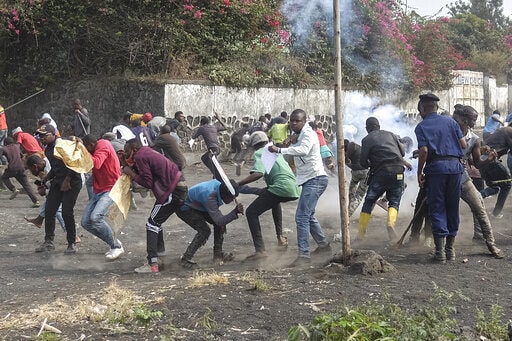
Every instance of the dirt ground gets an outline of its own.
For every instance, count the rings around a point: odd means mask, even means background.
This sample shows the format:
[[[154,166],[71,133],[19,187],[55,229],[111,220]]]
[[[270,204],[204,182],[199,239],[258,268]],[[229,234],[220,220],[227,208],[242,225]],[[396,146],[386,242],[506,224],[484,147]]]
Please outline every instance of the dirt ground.
[[[86,295],[97,295],[113,281],[120,287],[129,289],[141,297],[153,310],[162,312],[163,316],[155,319],[146,327],[136,325],[120,328],[109,328],[87,319],[77,321],[70,319],[48,320],[48,323],[62,331],[61,338],[67,340],[156,340],[173,339],[198,340],[285,340],[290,327],[299,323],[307,324],[320,312],[332,311],[344,305],[379,301],[386,295],[395,303],[407,308],[423,304],[432,296],[436,286],[448,291],[459,291],[469,299],[458,302],[456,318],[461,326],[473,326],[477,308],[488,311],[492,304],[501,304],[507,317],[512,316],[511,275],[512,235],[509,199],[502,220],[492,220],[498,246],[506,252],[506,258],[499,260],[492,258],[483,245],[472,245],[472,218],[467,206],[461,202],[462,225],[456,243],[457,261],[442,266],[430,262],[430,248],[391,248],[386,246],[385,212],[377,207],[369,227],[368,238],[356,248],[375,250],[395,267],[397,271],[370,276],[352,275],[342,266],[326,266],[331,255],[314,256],[311,266],[297,268],[289,267],[297,253],[294,215],[296,202],[284,203],[284,224],[290,243],[286,250],[279,250],[269,212],[262,217],[263,230],[270,257],[258,263],[243,260],[254,251],[245,216],[230,224],[225,239],[225,250],[235,252],[236,260],[225,264],[215,264],[212,260],[212,238],[195,256],[200,265],[200,272],[181,269],[177,261],[195,232],[173,215],[164,226],[167,254],[164,260],[165,266],[159,274],[136,274],[132,270],[145,262],[145,222],[154,201],[136,195],[138,210],[131,212],[120,237],[127,252],[116,261],[107,261],[104,256],[107,246],[82,228],[78,229],[81,240],[77,254],[69,256],[63,254],[66,246],[65,235],[57,225],[55,251],[49,254],[36,254],[33,249],[43,241],[45,231],[23,221],[24,215],[35,216],[39,210],[30,208],[30,201],[24,194],[10,201],[8,192],[0,192],[0,340],[34,339],[40,328],[44,314],[38,310],[41,306],[66,302],[73,307]],[[321,199],[316,214],[330,238],[340,232],[336,179],[331,177],[328,189]],[[403,199],[397,226],[400,234],[412,217],[412,205],[417,189],[409,185]],[[189,186],[212,178],[203,165],[197,162],[184,170]],[[225,277],[228,283],[192,288],[191,280],[199,274],[215,273]],[[228,162],[222,164],[231,177],[238,179],[248,174],[250,165],[243,166],[241,177],[236,177],[234,164]],[[86,203],[86,191],[82,189],[75,213],[78,223]],[[358,210],[351,221],[351,236],[357,233]],[[254,198],[243,194],[239,200],[247,206]],[[18,320],[16,327],[4,328],[4,322]],[[340,242],[332,242],[333,253],[341,249]],[[489,211],[496,199],[490,198],[485,200]],[[254,279],[260,284],[265,284],[266,291],[256,285]],[[225,205],[224,210],[232,209],[233,205]]]

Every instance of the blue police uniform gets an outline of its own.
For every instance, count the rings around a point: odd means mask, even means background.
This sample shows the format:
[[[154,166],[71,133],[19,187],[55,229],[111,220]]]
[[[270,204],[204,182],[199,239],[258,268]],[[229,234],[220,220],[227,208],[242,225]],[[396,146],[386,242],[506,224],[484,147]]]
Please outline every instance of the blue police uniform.
[[[461,192],[461,179],[463,171],[463,166],[460,160],[464,155],[459,141],[462,137],[462,132],[458,124],[451,118],[434,113],[430,113],[416,126],[415,131],[419,148],[426,146],[428,150],[428,157],[423,172],[425,174],[427,198],[432,227],[432,231],[435,238],[440,238],[448,236],[456,236],[460,220],[459,215],[459,203]]]

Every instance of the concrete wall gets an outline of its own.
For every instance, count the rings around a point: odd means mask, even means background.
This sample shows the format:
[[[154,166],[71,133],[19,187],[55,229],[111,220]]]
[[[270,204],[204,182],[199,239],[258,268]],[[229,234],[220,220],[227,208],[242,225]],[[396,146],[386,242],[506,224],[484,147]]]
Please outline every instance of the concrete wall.
[[[166,116],[173,116],[176,111],[180,110],[187,114],[194,116],[201,115],[210,116],[215,111],[222,115],[235,116],[241,118],[248,115],[256,118],[269,112],[273,116],[279,115],[283,111],[289,112],[297,108],[307,108],[308,112],[319,115],[332,115],[334,111],[334,91],[325,89],[300,89],[278,88],[260,88],[256,89],[250,88],[230,88],[221,86],[168,84],[165,87],[165,110]]]
[[[499,110],[504,118],[509,111],[508,109],[509,107],[509,99],[508,95],[509,91],[509,87],[508,85],[504,85],[496,88],[496,104],[495,109]]]
[[[334,108],[334,91],[329,89],[247,88],[240,89],[209,85],[164,83],[121,79],[101,79],[72,83],[54,87],[6,112],[10,130],[18,126],[29,132],[34,130],[38,119],[44,112],[50,112],[63,131],[71,119],[71,103],[74,98],[80,98],[92,116],[92,134],[99,135],[110,128],[113,124],[120,121],[123,115],[128,111],[141,113],[149,111],[156,115],[173,116],[176,111],[181,110],[186,114],[192,128],[199,124],[199,117],[203,115],[211,117],[215,109],[230,127],[228,133],[241,127],[243,123],[251,123],[261,115],[268,113],[276,117],[282,110],[289,112],[296,108],[305,109],[308,113],[316,115],[328,135],[332,132],[332,127]],[[488,78],[484,83],[482,74],[469,71],[461,71],[451,90],[435,92],[441,98],[440,107],[450,112],[456,103],[470,104],[482,113],[489,113],[497,107],[504,113],[509,111],[512,91],[510,86],[497,87],[494,78]],[[417,94],[406,100],[395,98],[395,94],[391,93],[380,96],[375,95],[369,102],[367,109],[381,104],[393,104],[403,113],[414,119],[417,114]],[[358,98],[365,102],[368,96],[356,91],[344,91],[344,98]],[[486,121],[482,114],[478,125],[483,125]],[[222,140],[229,145],[229,136],[223,136]],[[0,103],[6,107],[11,103]],[[19,97],[24,98],[27,94]]]
[[[92,118],[91,130],[93,134],[99,135],[110,128],[113,123],[119,122],[127,111],[136,112],[143,112],[150,111],[161,115],[164,111],[164,84],[152,82],[142,82],[119,79],[101,79],[92,81],[82,81],[49,88],[42,93],[6,111],[10,131],[19,125],[26,131],[32,132],[36,128],[37,120],[46,112],[50,113],[59,126],[59,130],[65,131],[72,118],[71,103],[76,98],[81,98],[83,106],[87,108]],[[0,103],[6,108],[10,103]]]

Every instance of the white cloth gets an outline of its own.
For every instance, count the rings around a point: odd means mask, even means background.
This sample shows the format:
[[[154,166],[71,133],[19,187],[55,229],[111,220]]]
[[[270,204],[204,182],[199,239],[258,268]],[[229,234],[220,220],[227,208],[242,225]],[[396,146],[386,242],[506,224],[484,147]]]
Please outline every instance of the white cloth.
[[[296,180],[298,185],[301,185],[311,179],[319,176],[326,175],[320,152],[320,147],[318,137],[316,133],[309,124],[305,124],[300,133],[297,142],[288,148],[281,148],[281,153],[284,155],[290,155],[294,157],[297,174]]]
[[[118,139],[122,139],[126,141],[130,140],[136,137],[131,130],[131,129],[123,125],[118,125],[114,127],[113,126],[112,132],[116,134]]]
[[[58,130],[58,128],[56,123],[53,119],[49,113],[44,113],[41,118],[42,119],[49,119],[49,124],[54,127],[57,132]]]

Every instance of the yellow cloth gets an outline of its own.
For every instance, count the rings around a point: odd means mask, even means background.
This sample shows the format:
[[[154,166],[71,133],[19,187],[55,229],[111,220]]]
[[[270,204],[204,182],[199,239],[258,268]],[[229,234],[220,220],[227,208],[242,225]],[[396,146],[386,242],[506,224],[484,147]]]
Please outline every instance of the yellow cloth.
[[[78,173],[87,173],[91,171],[93,167],[93,161],[88,151],[82,143],[73,141],[71,140],[57,139],[55,146],[54,152],[54,156],[59,159],[61,159],[68,168]]]
[[[132,193],[130,189],[131,187],[131,180],[126,174],[122,174],[118,179],[111,190],[109,196],[114,202],[109,211],[108,216],[112,223],[113,228],[113,232],[117,235],[119,230],[121,229],[125,222],[127,218],[131,202]]]
[[[387,223],[387,227],[394,228],[396,223],[398,212],[395,208],[391,207],[389,209],[388,207]]]
[[[359,220],[358,239],[364,239],[369,223],[371,217],[371,213],[361,212]]]
[[[140,125],[143,126],[147,126],[147,123],[142,120],[143,114],[133,113],[132,113],[130,117],[130,122],[137,121],[135,120],[140,120]]]

